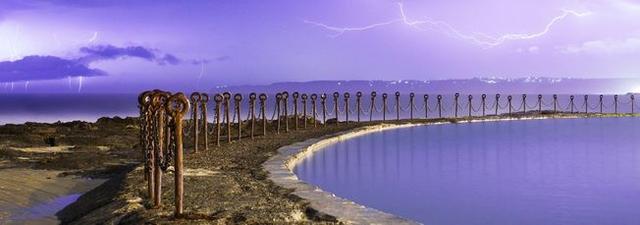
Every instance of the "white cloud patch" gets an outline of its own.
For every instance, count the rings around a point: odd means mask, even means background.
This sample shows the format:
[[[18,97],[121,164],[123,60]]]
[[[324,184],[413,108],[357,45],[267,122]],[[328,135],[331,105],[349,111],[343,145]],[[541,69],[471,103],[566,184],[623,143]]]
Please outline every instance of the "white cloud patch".
[[[571,45],[559,48],[562,53],[571,54],[625,54],[640,53],[640,38],[626,38],[628,39],[618,40],[611,39],[601,40],[587,41],[577,45]]]
[[[529,53],[535,54],[539,53],[540,49],[540,47],[536,46],[532,46],[528,48]]]

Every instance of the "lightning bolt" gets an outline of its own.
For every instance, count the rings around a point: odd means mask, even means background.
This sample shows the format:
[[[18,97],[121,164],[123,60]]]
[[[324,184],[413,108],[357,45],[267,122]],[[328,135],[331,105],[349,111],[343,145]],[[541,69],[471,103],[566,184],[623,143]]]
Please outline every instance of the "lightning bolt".
[[[306,20],[302,22],[320,27],[334,33],[328,37],[336,38],[346,33],[350,32],[365,31],[384,26],[395,24],[401,24],[424,31],[433,30],[443,33],[453,38],[470,42],[485,48],[489,48],[497,46],[509,41],[534,39],[543,36],[549,32],[556,23],[570,16],[581,17],[587,16],[593,13],[587,12],[582,13],[571,10],[562,10],[562,14],[553,18],[550,22],[548,22],[542,31],[534,33],[509,33],[498,36],[494,36],[482,33],[466,33],[458,29],[446,22],[427,18],[423,20],[412,20],[406,15],[403,2],[398,3],[400,18],[387,21],[359,27],[340,27],[332,26],[317,22]]]
[[[88,41],[88,43],[92,43],[96,41],[98,37],[98,33],[99,32],[95,31],[92,36]]]
[[[81,76],[80,75],[77,79],[78,83],[78,87],[77,91],[79,94],[82,90],[83,84],[83,77]]]
[[[29,87],[30,81],[26,81],[24,85],[25,92],[27,92]]]

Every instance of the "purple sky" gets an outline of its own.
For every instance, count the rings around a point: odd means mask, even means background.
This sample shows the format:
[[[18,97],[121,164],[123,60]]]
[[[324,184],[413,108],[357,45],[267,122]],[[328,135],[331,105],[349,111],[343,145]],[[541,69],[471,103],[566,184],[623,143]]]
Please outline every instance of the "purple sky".
[[[235,1],[99,0],[1,0],[0,5],[0,92],[41,92],[46,91],[69,92],[132,92],[147,88],[202,89],[225,85],[264,84],[275,82],[338,79],[390,80],[405,79],[424,80],[481,77],[520,77],[533,76],[591,78],[636,77],[640,68],[640,1],[624,0],[514,0],[387,1],[368,0],[288,1]]]

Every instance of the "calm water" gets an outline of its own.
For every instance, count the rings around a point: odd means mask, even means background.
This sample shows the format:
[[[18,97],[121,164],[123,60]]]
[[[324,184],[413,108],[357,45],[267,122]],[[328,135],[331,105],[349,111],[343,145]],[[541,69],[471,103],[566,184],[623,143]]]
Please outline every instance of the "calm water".
[[[427,224],[444,225],[473,225],[477,224],[496,225],[528,224],[535,225],[601,225],[605,224],[628,225],[640,225],[640,118],[609,118],[605,119],[563,119],[438,125],[399,129],[376,133],[349,140],[330,146],[306,159],[295,168],[295,173],[303,180],[355,202]]]

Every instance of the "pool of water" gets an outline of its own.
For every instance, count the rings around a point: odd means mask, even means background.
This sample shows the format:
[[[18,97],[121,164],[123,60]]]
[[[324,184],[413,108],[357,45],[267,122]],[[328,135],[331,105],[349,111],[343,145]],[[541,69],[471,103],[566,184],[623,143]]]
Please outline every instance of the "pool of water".
[[[591,118],[587,119],[557,119],[434,125],[397,129],[374,133],[337,143],[311,155],[296,166],[294,171],[299,178],[322,189],[364,205],[426,224],[445,225],[471,225],[480,224],[497,225],[528,224],[563,225],[640,224],[640,118]]]

